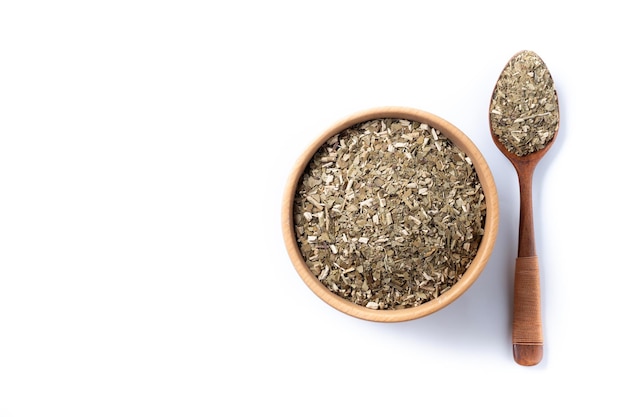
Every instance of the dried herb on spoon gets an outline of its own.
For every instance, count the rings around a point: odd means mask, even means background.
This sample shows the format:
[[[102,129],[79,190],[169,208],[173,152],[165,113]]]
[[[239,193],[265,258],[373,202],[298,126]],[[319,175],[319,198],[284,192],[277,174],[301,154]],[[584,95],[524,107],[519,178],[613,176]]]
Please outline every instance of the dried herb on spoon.
[[[559,125],[559,109],[553,80],[545,64],[539,56],[531,51],[522,51],[510,60],[498,80],[492,98],[490,109],[490,120],[492,132],[505,147],[508,151],[520,156],[528,155],[544,148],[554,137]]]

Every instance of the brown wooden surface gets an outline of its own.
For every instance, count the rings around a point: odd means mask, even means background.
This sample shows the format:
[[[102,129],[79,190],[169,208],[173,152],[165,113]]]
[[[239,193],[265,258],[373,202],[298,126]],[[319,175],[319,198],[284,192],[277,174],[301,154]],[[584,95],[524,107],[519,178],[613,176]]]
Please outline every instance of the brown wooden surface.
[[[514,302],[512,335],[514,360],[521,365],[536,365],[542,360],[543,340],[541,315],[540,278],[538,260],[537,256],[529,256],[527,257],[518,257],[516,261],[514,284]]]

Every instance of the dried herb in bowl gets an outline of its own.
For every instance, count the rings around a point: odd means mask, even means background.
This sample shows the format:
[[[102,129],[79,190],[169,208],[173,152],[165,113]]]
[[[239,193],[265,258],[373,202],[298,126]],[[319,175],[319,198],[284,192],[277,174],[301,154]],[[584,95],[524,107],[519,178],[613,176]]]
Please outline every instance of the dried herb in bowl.
[[[293,219],[297,244],[308,268],[330,291],[354,303],[371,309],[392,310],[418,306],[440,296],[460,280],[476,254],[484,232],[486,210],[485,197],[476,171],[470,158],[440,132],[425,123],[402,119],[382,118],[358,123],[329,138],[314,154],[299,181],[293,204]]]

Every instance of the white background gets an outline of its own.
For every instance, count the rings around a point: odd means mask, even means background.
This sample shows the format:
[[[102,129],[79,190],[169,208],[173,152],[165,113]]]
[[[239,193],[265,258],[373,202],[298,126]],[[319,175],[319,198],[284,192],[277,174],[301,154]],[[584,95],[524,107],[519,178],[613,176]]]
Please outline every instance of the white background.
[[[623,193],[625,163],[623,18],[617,2],[483,1],[320,1],[316,2],[264,1],[128,1],[7,1],[0,3],[0,417],[51,416],[184,416],[321,415],[342,416],[425,415],[567,415],[574,411],[597,416],[623,415],[625,259]],[[500,196],[501,223],[494,254],[478,281],[454,304],[426,318],[395,324],[370,323],[341,314],[322,302],[304,285],[288,259],[281,235],[280,210],[284,184],[298,156],[312,140],[337,120],[363,109],[391,105],[428,110],[457,126],[477,144],[492,169]],[[542,278],[545,359],[529,369],[513,363],[510,340],[512,273],[517,245],[518,194],[516,172],[491,141],[487,112],[491,91],[504,64],[520,49],[532,49],[544,59],[556,83],[563,118],[557,141],[535,174],[535,226]]]

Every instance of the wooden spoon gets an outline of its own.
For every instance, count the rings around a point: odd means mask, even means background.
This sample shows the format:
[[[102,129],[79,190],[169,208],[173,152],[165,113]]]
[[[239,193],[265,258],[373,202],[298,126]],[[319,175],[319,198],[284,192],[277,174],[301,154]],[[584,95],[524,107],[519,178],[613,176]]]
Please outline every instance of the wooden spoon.
[[[533,172],[537,164],[553,144],[559,128],[559,111],[557,95],[552,78],[545,64],[538,55],[530,51],[521,51],[512,57],[503,70],[494,88],[489,112],[491,135],[496,145],[511,162],[518,174],[520,193],[519,239],[514,281],[514,300],[512,338],[514,359],[519,365],[530,366],[540,363],[543,356],[543,337],[541,313],[539,264],[535,246],[532,197]]]

